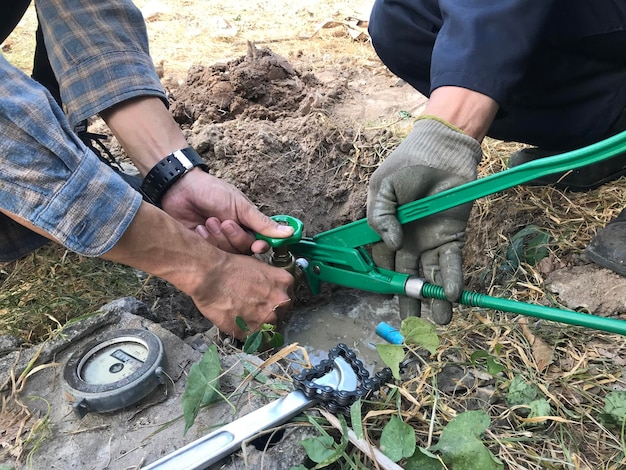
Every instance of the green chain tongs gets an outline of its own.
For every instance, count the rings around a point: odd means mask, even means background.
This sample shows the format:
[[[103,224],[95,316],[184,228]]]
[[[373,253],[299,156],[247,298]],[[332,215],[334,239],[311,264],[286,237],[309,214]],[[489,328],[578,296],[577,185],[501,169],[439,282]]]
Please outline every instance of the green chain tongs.
[[[398,294],[420,299],[431,298],[445,300],[445,295],[441,286],[427,283],[422,279],[377,267],[366,249],[366,245],[380,241],[379,235],[362,219],[318,234],[310,238],[302,236],[303,224],[299,219],[286,215],[277,215],[272,219],[294,227],[294,236],[287,238],[270,238],[258,235],[257,237],[266,241],[276,250],[288,251],[295,259],[307,260],[302,265],[313,295],[319,293],[321,281],[352,288],[383,294]],[[553,173],[562,172],[601,161],[626,152],[626,131],[586,147],[558,155],[540,159],[494,174],[399,207],[398,216],[400,223],[405,224],[477,199]],[[626,321],[494,297],[464,290],[458,302],[464,305],[486,308],[525,315],[547,320],[586,327],[598,330],[626,335]]]

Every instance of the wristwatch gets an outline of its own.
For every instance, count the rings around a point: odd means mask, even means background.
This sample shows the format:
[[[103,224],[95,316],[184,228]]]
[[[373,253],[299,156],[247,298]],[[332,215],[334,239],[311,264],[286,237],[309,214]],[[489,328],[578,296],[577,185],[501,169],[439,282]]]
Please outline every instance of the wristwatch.
[[[206,172],[210,171],[208,167],[197,152],[191,146],[183,149],[177,150],[167,156],[157,163],[146,175],[140,187],[140,190],[145,200],[159,207],[163,197],[170,187],[192,169],[198,167]]]

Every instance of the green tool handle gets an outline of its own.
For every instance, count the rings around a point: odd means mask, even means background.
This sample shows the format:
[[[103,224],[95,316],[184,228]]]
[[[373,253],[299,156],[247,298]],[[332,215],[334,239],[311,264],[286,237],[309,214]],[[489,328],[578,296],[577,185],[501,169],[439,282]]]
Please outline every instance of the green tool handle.
[[[607,318],[589,314],[585,314],[573,311],[526,303],[518,301],[493,297],[487,295],[469,291],[463,291],[458,303],[465,305],[491,309],[520,314],[557,322],[580,326],[611,333],[626,335],[626,321],[619,319]],[[446,296],[442,287],[437,285],[425,283],[422,288],[422,297],[446,300]]]
[[[398,219],[402,225],[500,191],[522,184],[537,178],[559,172],[563,172],[610,158],[626,151],[626,131],[586,147],[558,155],[535,160],[436,194],[402,206],[398,208]],[[380,241],[380,237],[367,223],[367,219],[363,219],[314,235],[313,240],[318,243],[349,247],[357,247]]]

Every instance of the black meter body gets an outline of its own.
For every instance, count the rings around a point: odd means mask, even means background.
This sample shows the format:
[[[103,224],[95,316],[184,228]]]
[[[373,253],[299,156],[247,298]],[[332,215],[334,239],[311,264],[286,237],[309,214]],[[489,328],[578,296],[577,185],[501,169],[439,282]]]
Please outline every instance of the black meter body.
[[[66,364],[64,371],[64,387],[65,395],[78,413],[82,416],[89,412],[107,412],[119,410],[135,403],[144,398],[160,384],[165,383],[165,374],[163,369],[164,355],[163,345],[159,337],[150,331],[141,329],[129,329],[110,332],[73,353]]]

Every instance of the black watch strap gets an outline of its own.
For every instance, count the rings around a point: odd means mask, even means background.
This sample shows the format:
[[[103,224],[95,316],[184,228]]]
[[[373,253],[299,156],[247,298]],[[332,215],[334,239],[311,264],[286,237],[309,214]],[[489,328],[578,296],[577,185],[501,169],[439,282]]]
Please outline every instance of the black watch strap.
[[[141,185],[141,191],[145,199],[156,206],[160,206],[161,199],[171,186],[193,168],[199,167],[208,173],[208,167],[197,152],[191,146],[183,149],[175,151],[156,164],[148,173],[145,177]]]

